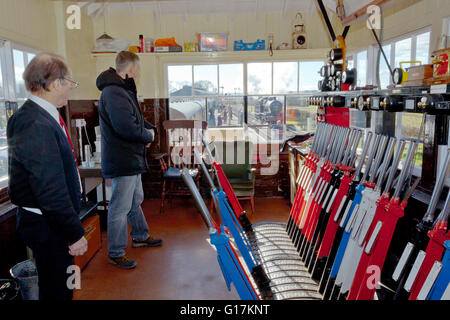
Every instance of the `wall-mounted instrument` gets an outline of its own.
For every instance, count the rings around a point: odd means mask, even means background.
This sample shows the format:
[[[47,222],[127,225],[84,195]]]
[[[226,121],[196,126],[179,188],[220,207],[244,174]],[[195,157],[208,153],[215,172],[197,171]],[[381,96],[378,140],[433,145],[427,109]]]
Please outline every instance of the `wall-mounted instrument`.
[[[327,98],[327,105],[331,107],[345,107],[346,105],[346,100],[344,96],[331,96]]]
[[[372,110],[377,110],[377,111],[381,110],[380,102],[381,98],[380,96],[370,96],[372,97],[368,98],[370,104],[369,108]]]
[[[395,85],[401,85],[408,81],[408,69],[404,68],[403,67],[404,64],[410,64],[417,63],[421,65],[421,61],[402,61],[404,62],[400,62],[400,67],[393,70],[393,81]]]
[[[371,97],[366,95],[361,95],[357,97],[357,103],[356,107],[361,111],[365,111],[370,110],[371,102]]]
[[[306,35],[304,23],[302,22],[303,20],[301,13],[297,13],[296,17],[296,21],[292,35],[292,48],[295,49],[306,49],[307,47],[307,35]]]
[[[384,97],[380,103],[380,109],[385,111],[392,112],[399,112],[404,110],[404,100],[402,96],[398,96],[390,95],[391,96]]]
[[[426,112],[432,111],[437,109],[437,107],[440,103],[444,102],[444,100],[443,96],[439,95],[432,95],[428,94],[423,96],[422,96],[420,100],[417,104],[417,111]]]
[[[352,86],[356,83],[356,69],[350,69],[352,70],[347,70],[343,71],[342,76],[342,82],[343,84],[347,84],[351,87]]]

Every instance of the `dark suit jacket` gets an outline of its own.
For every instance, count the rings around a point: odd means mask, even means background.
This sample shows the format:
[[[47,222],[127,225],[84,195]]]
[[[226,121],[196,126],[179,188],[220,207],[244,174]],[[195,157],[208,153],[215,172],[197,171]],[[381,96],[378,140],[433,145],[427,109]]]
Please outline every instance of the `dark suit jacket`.
[[[47,231],[53,232],[69,245],[79,240],[85,233],[79,218],[81,203],[80,183],[75,161],[69,141],[60,126],[50,114],[33,101],[29,100],[8,120],[7,131],[9,170],[9,188],[8,192],[12,203],[20,207],[39,208],[44,215],[40,215],[23,210],[18,210],[18,216],[17,227],[26,229],[36,226],[40,226],[38,237],[42,237],[45,241]]]

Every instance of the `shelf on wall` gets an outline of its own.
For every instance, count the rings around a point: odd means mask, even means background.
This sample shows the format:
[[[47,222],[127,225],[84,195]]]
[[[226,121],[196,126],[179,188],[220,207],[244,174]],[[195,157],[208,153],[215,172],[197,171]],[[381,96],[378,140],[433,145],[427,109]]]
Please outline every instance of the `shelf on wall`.
[[[164,52],[142,53],[137,53],[138,56],[147,56],[168,57],[172,56],[183,57],[181,56],[190,57],[195,57],[216,58],[238,56],[251,56],[270,57],[268,50],[255,50],[253,51],[228,51],[206,52]],[[278,50],[274,50],[271,58],[284,57],[290,57],[298,59],[299,57],[306,59],[310,56],[310,59],[326,59],[326,55],[330,49],[328,48],[321,48],[317,49],[298,49]],[[94,57],[107,57],[116,55],[116,53],[90,53]]]

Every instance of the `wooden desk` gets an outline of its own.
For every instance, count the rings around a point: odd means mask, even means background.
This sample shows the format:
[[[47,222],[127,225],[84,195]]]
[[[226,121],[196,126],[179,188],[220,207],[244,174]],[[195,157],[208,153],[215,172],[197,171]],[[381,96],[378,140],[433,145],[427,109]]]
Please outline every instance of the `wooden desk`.
[[[105,180],[102,175],[101,168],[101,164],[95,164],[94,168],[84,167],[79,167],[80,176],[83,190],[82,197],[84,202],[87,203],[87,194],[93,190],[102,183],[102,201],[97,202],[102,204],[106,211],[107,204],[106,195],[106,185]]]

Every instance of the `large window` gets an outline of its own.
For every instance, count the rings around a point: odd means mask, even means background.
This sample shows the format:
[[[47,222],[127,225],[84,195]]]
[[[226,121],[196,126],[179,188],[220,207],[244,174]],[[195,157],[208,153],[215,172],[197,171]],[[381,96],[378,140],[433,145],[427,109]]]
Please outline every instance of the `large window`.
[[[272,63],[248,63],[247,66],[247,88],[248,94],[272,94]]]
[[[22,51],[17,50],[13,50],[14,66],[15,79],[16,87],[16,96],[23,99],[26,98],[26,91],[24,81],[22,77],[23,73],[25,69],[25,58],[26,54]]]
[[[380,60],[379,75],[381,88],[384,89],[388,87],[391,83],[391,74],[388,66],[383,56],[380,56]],[[386,57],[390,62],[391,50],[391,46],[389,45],[385,45],[387,46],[383,46],[383,50],[385,53]]]
[[[357,71],[357,87],[365,87],[367,84],[368,57],[368,52],[369,51],[365,50],[357,52],[351,53],[350,52],[347,56],[346,61],[347,59],[347,64],[346,68],[350,70],[351,69],[355,68]]]
[[[402,62],[411,61],[411,53],[412,43],[411,38],[410,38],[399,41],[394,44],[395,52],[395,57],[394,68],[396,68],[400,67],[400,63]]]
[[[170,96],[192,96],[192,84],[193,80],[192,69],[192,65],[182,65],[178,66],[168,66],[168,90]]]
[[[284,96],[248,96],[248,124],[255,126],[279,126],[284,124]]]
[[[307,132],[315,132],[316,128],[317,109],[309,106],[306,101],[306,96],[286,96],[287,113],[286,118],[287,130],[304,133]]]
[[[16,45],[8,41],[4,41],[0,40],[0,188],[6,187],[8,179],[8,155],[6,135],[6,128],[8,117],[14,109],[24,103],[28,96],[23,79],[23,73],[27,65],[34,57],[37,52],[35,50]]]
[[[316,118],[316,108],[307,107],[305,98],[297,95],[303,93],[317,91],[320,78],[319,71],[323,65],[323,61],[278,61],[270,62],[230,63],[219,64],[167,65],[167,92],[170,98],[169,115],[170,119],[202,119],[208,122],[208,127],[241,127],[244,123],[254,127],[266,126],[283,130],[309,132],[314,131]]]
[[[0,100],[5,98],[4,89],[3,80],[2,69],[1,60],[0,63]]]
[[[412,61],[419,61],[423,64],[429,64],[430,54],[430,29],[426,28],[400,38],[394,39],[386,43],[383,48],[390,62],[391,68],[399,68],[401,62]],[[423,114],[407,113],[397,113],[396,122],[396,136],[398,137],[418,139],[421,125],[423,118]],[[381,88],[384,89],[393,84],[384,59],[380,59],[380,76]],[[417,152],[413,161],[413,172],[416,176],[420,176],[423,159],[423,143],[420,143],[418,147]],[[407,68],[412,64],[403,64],[402,68]],[[405,149],[402,159],[406,158],[407,149]],[[420,138],[423,139],[423,131]]]
[[[426,28],[405,36],[387,41],[383,46],[384,51],[392,69],[399,68],[401,62],[414,61],[419,61],[423,64],[428,64],[430,55],[430,33],[429,28]],[[380,57],[380,62],[379,73],[381,85],[381,89],[385,89],[390,85],[392,85],[392,78],[389,73],[389,69],[383,57]],[[406,63],[402,64],[402,68],[408,68],[412,64]]]
[[[430,32],[426,32],[426,33],[421,34],[416,37],[416,56],[414,60],[421,61],[422,63],[423,64],[427,64],[429,61],[430,52],[429,54],[430,42]]]
[[[7,119],[6,114],[5,101],[0,101],[0,188],[5,186],[8,178],[8,159],[7,144],[6,131]]]
[[[367,82],[367,69],[368,65],[367,58],[367,51],[361,51],[356,55],[357,71],[357,85],[358,87],[362,87],[366,86]]]
[[[299,92],[308,91],[314,91],[318,90],[318,82],[322,79],[319,73],[320,68],[325,64],[321,61],[310,61],[306,62],[300,62],[299,65],[300,69]]]
[[[400,138],[407,138],[418,139],[420,135],[421,141],[423,141],[424,135],[423,130],[420,134],[420,130],[424,115],[425,114],[409,113],[397,113],[396,122],[396,136]],[[413,173],[417,176],[421,176],[421,169],[423,162],[423,142],[419,143],[415,157],[413,159]],[[405,159],[407,154],[407,148],[406,146],[402,156],[401,162]]]
[[[288,94],[297,93],[298,83],[298,62],[273,62],[273,90],[274,94]]]
[[[216,95],[219,93],[218,88],[218,81],[217,76],[218,72],[217,69],[217,65],[195,65],[194,68],[194,96],[203,96]]]
[[[219,64],[219,73],[220,93],[223,95],[241,95],[244,93],[243,78],[243,64]]]
[[[211,98],[208,99],[208,127],[241,127],[244,122],[244,97],[227,97]]]

